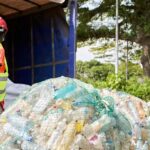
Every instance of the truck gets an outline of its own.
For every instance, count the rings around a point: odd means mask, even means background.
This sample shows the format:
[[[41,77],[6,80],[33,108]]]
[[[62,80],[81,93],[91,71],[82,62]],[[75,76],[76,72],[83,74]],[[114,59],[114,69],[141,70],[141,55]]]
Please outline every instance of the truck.
[[[0,0],[0,15],[6,20],[9,29],[4,45],[9,68],[9,76],[12,81],[16,83],[22,83],[30,85],[45,80],[49,78],[53,78],[61,76],[75,77],[75,66],[76,44],[76,35],[77,1],[75,0],[19,0],[21,1],[15,0]],[[66,9],[68,13],[68,21],[64,9]]]

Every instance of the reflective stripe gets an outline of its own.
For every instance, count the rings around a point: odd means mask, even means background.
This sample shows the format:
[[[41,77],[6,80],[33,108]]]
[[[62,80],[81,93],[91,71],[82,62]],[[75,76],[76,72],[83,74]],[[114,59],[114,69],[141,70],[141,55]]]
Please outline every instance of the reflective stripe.
[[[7,81],[8,77],[0,77],[0,81]]]
[[[4,100],[6,93],[6,87],[8,76],[8,68],[6,58],[4,60],[5,66],[5,70],[7,71],[2,73],[1,71],[0,76],[0,102]],[[3,49],[3,47],[0,42],[0,51],[2,47]]]
[[[6,93],[5,92],[5,88],[4,90],[0,90],[0,94]]]

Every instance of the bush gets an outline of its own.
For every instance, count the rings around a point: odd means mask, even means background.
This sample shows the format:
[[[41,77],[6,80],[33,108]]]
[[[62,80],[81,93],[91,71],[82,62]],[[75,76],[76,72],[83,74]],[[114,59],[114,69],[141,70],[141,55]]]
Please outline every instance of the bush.
[[[96,61],[86,62],[81,62],[81,61],[77,63],[77,78],[87,83],[89,83],[93,85],[94,87],[99,88],[106,88],[115,89],[119,91],[123,91],[140,98],[146,101],[150,101],[150,79],[146,78],[141,78],[142,74],[142,69],[137,65],[129,63],[129,80],[126,81],[124,68],[125,68],[124,64],[123,63],[120,67],[119,66],[120,72],[116,79],[116,75],[114,73],[114,66],[110,64],[102,64]]]
[[[146,78],[142,79],[135,77],[131,78],[130,80],[128,80],[127,84],[126,89],[125,91],[142,99],[146,101],[150,101],[150,79]],[[141,81],[138,80],[140,79]]]

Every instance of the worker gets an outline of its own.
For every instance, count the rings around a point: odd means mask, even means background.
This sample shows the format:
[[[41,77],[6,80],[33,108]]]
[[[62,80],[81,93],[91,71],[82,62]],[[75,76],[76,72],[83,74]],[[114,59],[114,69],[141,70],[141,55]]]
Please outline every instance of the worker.
[[[2,45],[2,43],[5,39],[6,33],[8,32],[8,28],[6,23],[4,19],[1,16],[0,19],[0,113],[5,110],[3,109],[6,108],[12,104],[16,98],[24,91],[31,87],[28,85],[22,84],[18,84],[14,83],[9,79],[8,78],[8,68],[6,59],[5,55],[5,51]],[[4,104],[4,100],[5,98],[5,102]]]
[[[1,16],[0,19],[0,106],[3,112],[4,110],[4,100],[6,93],[6,87],[8,76],[8,70],[7,63],[5,55],[5,51],[1,43],[4,41],[5,37],[5,36],[8,31],[7,25],[5,21]]]

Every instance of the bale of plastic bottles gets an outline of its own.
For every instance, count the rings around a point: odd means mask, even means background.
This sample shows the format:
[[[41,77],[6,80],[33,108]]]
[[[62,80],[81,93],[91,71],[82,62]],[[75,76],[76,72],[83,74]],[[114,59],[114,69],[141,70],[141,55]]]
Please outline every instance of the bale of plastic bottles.
[[[150,150],[150,111],[149,104],[133,96],[120,92],[103,89],[99,90],[92,87],[92,86],[75,79],[60,77],[61,78],[50,79],[34,85],[27,91],[22,94],[13,105],[6,110],[0,117],[0,150]]]

